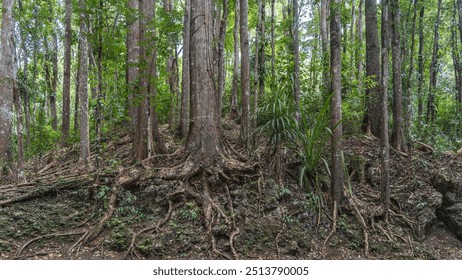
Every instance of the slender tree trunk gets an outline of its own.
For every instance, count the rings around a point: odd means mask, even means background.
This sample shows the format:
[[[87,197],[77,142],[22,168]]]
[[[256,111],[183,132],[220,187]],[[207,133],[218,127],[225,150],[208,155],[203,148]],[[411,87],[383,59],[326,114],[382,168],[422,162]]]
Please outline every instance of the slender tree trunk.
[[[459,50],[460,52],[459,45],[459,44],[457,36],[458,29],[457,31],[457,26],[455,26],[457,21],[456,17],[457,11],[457,4],[455,0],[454,3],[453,20],[454,24],[451,27],[451,35],[452,55],[454,68],[455,84],[456,93],[455,96],[457,113],[460,113],[460,99],[459,99],[461,87],[460,82],[461,84],[461,79],[460,77],[462,73],[461,72],[460,57]]]
[[[330,84],[329,61],[329,49],[328,44],[329,46],[328,18],[328,9],[330,0],[321,0],[320,15],[320,27],[321,39],[322,61],[322,90],[323,94],[326,98],[329,94]]]
[[[340,206],[344,194],[343,193],[344,176],[342,160],[343,148],[342,139],[343,135],[341,119],[342,121],[342,100],[341,89],[342,85],[341,74],[341,56],[342,52],[341,47],[341,35],[340,4],[340,0],[331,0],[330,7],[330,34],[331,38],[330,42],[331,62],[331,86],[333,94],[331,101],[331,128],[332,132],[331,143],[332,149],[331,188],[331,193],[334,204],[334,208]]]
[[[276,77],[275,70],[275,57],[276,59],[275,52],[275,0],[271,0],[271,89],[275,91],[275,81]],[[238,2],[237,0],[235,1]]]
[[[363,124],[363,131],[372,133],[375,137],[380,137],[380,91],[379,80],[380,82],[380,71],[379,48],[377,20],[377,4],[376,0],[365,0],[366,39],[366,75],[374,85],[366,89],[366,112]]]
[[[133,143],[138,143],[136,131],[138,112],[137,107],[137,103],[135,100],[139,93],[139,61],[140,57],[139,34],[140,23],[137,15],[139,8],[139,0],[131,0],[126,4],[131,16],[128,18],[127,47],[127,57],[126,80],[128,91],[128,103],[129,115],[131,119],[132,139]]]
[[[140,69],[139,90],[137,98],[139,104],[137,108],[137,122],[135,136],[136,141],[133,146],[133,157],[135,161],[140,161],[148,157],[148,147],[149,143],[148,126],[148,110],[149,112],[147,92],[148,94],[149,76],[146,72],[147,67],[146,34],[148,19],[148,17],[146,13],[149,6],[148,0],[139,0],[140,17],[139,24],[139,65]]]
[[[88,99],[88,48],[87,33],[86,16],[84,12],[86,7],[86,0],[80,0],[79,2],[81,10],[80,15],[80,33],[79,37],[80,43],[80,62],[79,91],[78,93],[80,97],[80,161],[84,166],[90,165],[90,149],[89,126]]]
[[[239,88],[238,90],[239,84],[239,63],[240,59],[239,52],[239,25],[240,13],[239,0],[235,0],[235,19],[233,31],[234,47],[233,71],[232,89],[231,93],[230,110],[230,118],[235,120],[238,116],[238,108],[237,104],[238,96]]]
[[[400,18],[399,13],[400,13],[398,0],[389,0],[391,3],[391,16],[392,38],[392,57],[393,79],[393,102],[392,106],[393,116],[393,121],[392,144],[395,149],[399,151],[402,150],[403,136],[403,115],[402,111],[403,107],[402,100],[402,84],[401,53],[400,30]]]
[[[259,75],[258,73],[259,81],[259,96],[263,96],[265,92],[265,63],[266,57],[265,53],[266,43],[266,31],[265,27],[266,17],[266,0],[262,1],[261,9],[260,34],[261,42],[260,40],[259,57]]]
[[[167,77],[168,75],[167,81],[169,85],[170,93],[170,107],[168,121],[170,130],[174,128],[176,121],[175,123],[176,109],[177,111],[176,105],[176,101],[179,95],[178,90],[178,78],[176,73],[178,73],[177,68],[177,64],[175,60],[175,49],[174,45],[176,43],[171,36],[169,36],[168,55],[166,67],[167,71]],[[171,0],[164,0],[164,7],[165,11],[172,21],[172,4]]]
[[[389,156],[388,119],[388,90],[389,68],[389,54],[390,38],[389,15],[388,9],[389,5],[388,0],[382,0],[382,48],[381,52],[382,56],[382,66],[381,89],[381,107],[380,111],[381,115],[381,157],[381,197],[383,208],[383,214],[386,222],[388,222],[388,217],[390,205],[390,188],[389,183],[390,179]]]
[[[423,21],[425,9],[425,6],[422,1],[419,14],[419,39],[418,62],[418,83],[417,87],[418,105],[418,121],[421,122],[423,114],[423,95],[424,73],[424,35],[423,31],[424,31]]]
[[[294,95],[295,99],[296,117],[297,121],[300,121],[301,117],[300,108],[300,69],[300,62],[299,39],[299,9],[298,0],[293,0],[293,43],[294,51],[293,49],[294,55]]]
[[[20,94],[19,89],[16,82],[14,82],[14,101],[16,112],[16,117],[17,123],[16,127],[17,139],[17,171],[18,177],[23,177],[22,171],[23,167],[24,159],[24,155],[23,132],[23,117],[21,103],[21,98]]]
[[[248,146],[249,137],[250,121],[250,75],[249,52],[249,46],[248,23],[248,0],[240,0],[240,34],[241,56],[241,105],[242,109],[241,122],[241,130],[240,134],[241,144],[246,147]]]
[[[438,0],[438,4],[437,13],[434,32],[434,36],[433,49],[432,60],[430,68],[430,83],[428,97],[427,101],[427,105],[426,122],[429,123],[433,123],[436,117],[436,113],[435,94],[434,92],[436,88],[438,67],[438,61],[439,39],[439,29],[441,10],[441,6],[442,0]]]
[[[254,65],[253,73],[254,71],[253,80],[253,84],[252,91],[254,104],[253,105],[253,114],[255,117],[257,113],[258,101],[259,96],[258,95],[259,68],[259,50],[260,46],[261,34],[259,29],[261,22],[261,12],[262,4],[261,0],[258,0],[258,19],[256,27],[255,44],[254,63],[253,67]],[[257,123],[257,119],[256,118],[252,118],[252,127],[256,127]],[[256,139],[253,137],[252,142]]]
[[[409,144],[411,140],[411,133],[413,124],[412,119],[413,112],[412,111],[412,98],[411,83],[413,76],[414,70],[414,63],[415,43],[416,23],[418,0],[414,0],[414,6],[412,22],[412,29],[410,53],[409,61],[409,68],[405,86],[404,103],[405,112],[404,115],[404,126],[403,124],[404,131],[404,135],[405,141]]]
[[[56,104],[57,94],[58,70],[58,41],[57,36],[55,32],[52,33],[52,38],[53,44],[51,56],[52,67],[51,94],[50,99],[52,118],[52,127],[56,132],[58,129],[58,125],[57,108]]]
[[[0,64],[0,176],[1,174],[1,168],[12,161],[12,129],[14,86],[14,67],[13,56],[14,44],[13,42],[14,22],[13,14],[14,0],[3,0],[2,5],[1,47]]]
[[[223,11],[221,20],[220,24],[218,42],[218,108],[217,108],[219,116],[223,115],[222,114],[222,99],[224,94],[225,82],[226,78],[225,65],[225,61],[224,57],[225,53],[225,44],[227,24],[228,14],[228,0],[223,0]]]
[[[364,0],[360,0],[359,3],[356,24],[356,30],[355,41],[356,45],[355,50],[355,57],[357,73],[357,78],[359,83],[358,86],[360,92],[364,91],[363,90],[363,81],[362,83],[363,77],[363,54],[362,50],[363,42],[363,6]]]
[[[191,0],[186,0],[185,3],[183,34],[183,48],[182,71],[182,88],[181,109],[181,113],[179,127],[180,136],[183,138],[187,136],[188,131],[189,127],[189,107],[190,85],[190,35],[190,23],[191,19],[190,16],[190,12]]]
[[[458,104],[458,113],[460,114],[462,111],[462,66],[460,60],[459,63],[459,82],[457,90],[458,94],[457,98]],[[458,0],[457,2],[458,18],[458,23],[460,40],[461,46],[462,44],[462,0]],[[462,53],[461,56],[459,57],[462,57]]]
[[[72,35],[71,23],[72,15],[72,0],[65,0],[65,31],[64,54],[64,62],[63,85],[63,92],[62,115],[62,141],[64,144],[68,141],[70,126],[70,91],[71,69],[71,57]]]

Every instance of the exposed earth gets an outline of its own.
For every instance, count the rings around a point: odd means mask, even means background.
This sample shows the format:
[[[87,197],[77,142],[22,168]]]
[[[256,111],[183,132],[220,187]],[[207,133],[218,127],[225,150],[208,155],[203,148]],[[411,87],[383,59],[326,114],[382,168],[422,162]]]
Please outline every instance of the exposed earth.
[[[187,182],[160,178],[161,171],[176,165],[181,154],[155,156],[145,162],[130,164],[131,141],[127,134],[121,132],[110,139],[106,139],[100,157],[100,168],[82,169],[78,163],[78,146],[62,148],[31,160],[26,164],[24,176],[18,179],[6,176],[0,178],[0,259],[285,259],[462,259],[462,230],[456,223],[462,221],[462,215],[458,208],[462,203],[462,156],[454,154],[440,155],[417,143],[410,153],[391,152],[391,177],[392,201],[389,226],[375,216],[380,207],[380,177],[379,140],[360,136],[351,136],[345,142],[345,161],[348,165],[345,188],[351,205],[342,208],[337,219],[337,230],[324,245],[331,230],[331,212],[327,198],[329,179],[322,167],[318,175],[319,189],[299,188],[299,164],[289,150],[281,149],[282,178],[274,172],[275,163],[263,142],[246,164],[253,167],[229,177],[225,175],[206,179],[213,184],[204,187],[203,177],[191,178]],[[205,188],[209,189],[211,213],[206,215],[206,207],[193,194],[201,193]],[[181,146],[164,127],[163,134],[171,152]],[[233,132],[224,126],[229,139],[233,139]],[[92,158],[96,163],[96,154]]]

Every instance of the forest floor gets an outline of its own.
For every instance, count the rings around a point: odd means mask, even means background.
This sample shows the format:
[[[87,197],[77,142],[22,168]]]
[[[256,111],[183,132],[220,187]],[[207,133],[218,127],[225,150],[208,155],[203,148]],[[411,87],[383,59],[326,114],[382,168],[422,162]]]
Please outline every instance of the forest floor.
[[[19,180],[5,177],[0,177],[0,259],[224,259],[228,258],[251,259],[462,259],[462,244],[436,216],[436,209],[440,206],[442,197],[431,185],[432,178],[441,166],[462,170],[461,155],[440,155],[415,149],[409,154],[391,152],[391,172],[392,198],[390,222],[388,226],[375,215],[380,209],[380,181],[379,140],[360,136],[352,136],[345,139],[346,185],[350,205],[343,208],[337,218],[337,230],[325,244],[331,230],[331,209],[319,206],[326,203],[329,176],[319,173],[320,196],[313,195],[316,191],[298,187],[299,164],[287,149],[281,148],[281,177],[274,172],[275,158],[271,157],[263,139],[249,164],[256,167],[240,174],[210,179],[210,205],[194,197],[206,182],[199,178],[192,178],[186,186],[184,181],[161,178],[161,170],[177,165],[178,155],[157,155],[146,161],[135,164],[130,163],[131,142],[128,134],[121,132],[104,140],[101,156],[92,155],[93,162],[100,161],[99,169],[85,169],[78,165],[79,150],[77,145],[52,151],[26,163],[24,177]],[[181,143],[163,126],[162,133],[170,151],[178,150]],[[225,133],[231,145],[235,144],[237,131],[224,124]],[[207,204],[213,210],[207,215]]]

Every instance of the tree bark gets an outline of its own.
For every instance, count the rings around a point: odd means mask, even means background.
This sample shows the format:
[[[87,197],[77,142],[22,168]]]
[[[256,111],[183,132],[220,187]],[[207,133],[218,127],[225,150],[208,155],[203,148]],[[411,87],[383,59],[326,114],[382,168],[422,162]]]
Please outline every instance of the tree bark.
[[[185,4],[183,34],[183,48],[182,71],[182,86],[181,111],[179,127],[179,133],[182,138],[186,137],[188,132],[189,126],[189,107],[190,85],[190,35],[190,20],[191,22],[190,14],[190,10],[191,0],[185,0]]]
[[[342,121],[342,101],[341,88],[342,84],[341,75],[341,56],[342,52],[341,47],[341,35],[340,4],[340,0],[331,0],[330,7],[330,33],[331,39],[330,43],[331,61],[331,88],[333,93],[331,101],[331,128],[332,132],[331,143],[332,150],[331,191],[332,198],[337,207],[341,205],[341,201],[343,197],[343,186],[344,176],[342,160],[343,147],[342,140],[343,135],[341,119]]]
[[[372,133],[375,137],[380,137],[380,91],[379,80],[380,82],[380,71],[379,48],[377,20],[377,4],[376,0],[365,0],[366,42],[366,76],[372,81],[372,86],[366,89],[366,112],[363,124],[363,131]]]
[[[421,1],[421,5],[419,15],[419,39],[418,62],[418,83],[417,87],[418,105],[418,122],[421,122],[423,115],[423,96],[424,72],[424,35],[423,31],[424,31],[423,21],[425,10],[425,6]]]
[[[389,50],[390,40],[389,21],[388,0],[382,0],[382,48],[381,52],[382,60],[381,94],[381,106],[380,110],[381,116],[381,130],[380,128],[381,136],[381,197],[383,208],[384,219],[388,222],[388,217],[390,205],[390,190],[389,183],[390,179],[389,156],[389,143],[388,136],[389,132],[388,125],[388,90],[389,68]]]
[[[217,108],[219,116],[223,115],[222,114],[222,100],[224,93],[225,83],[226,77],[224,56],[225,52],[225,44],[227,24],[228,14],[228,0],[223,0],[223,10],[221,19],[220,24],[218,42],[218,77],[217,75],[218,83],[218,108]]]
[[[402,97],[402,84],[401,53],[400,30],[400,13],[398,0],[391,0],[391,16],[392,38],[392,57],[393,79],[393,102],[392,106],[393,116],[393,121],[392,144],[395,149],[399,151],[402,150],[403,134],[403,115],[402,108],[403,110]]]
[[[194,154],[194,162],[201,163],[202,166],[207,167],[214,165],[222,155],[222,138],[219,128],[220,119],[217,113],[217,97],[214,91],[214,83],[213,78],[210,74],[213,69],[213,53],[212,49],[213,31],[212,4],[212,0],[191,0],[191,30],[195,31],[191,33],[190,58],[191,65],[190,70],[191,109],[190,111],[191,121],[190,128],[186,143],[186,149]]]
[[[139,22],[139,16],[135,15],[139,9],[139,0],[128,0],[127,7],[131,15],[128,19],[128,27],[126,43],[127,47],[127,57],[126,80],[128,91],[128,103],[129,115],[131,119],[132,139],[133,143],[138,143],[136,131],[138,112],[135,99],[138,95],[139,91],[139,61],[140,57],[139,34],[140,23]]]
[[[12,161],[12,128],[14,87],[14,67],[13,56],[14,44],[13,42],[14,22],[13,14],[14,0],[2,0],[2,15],[1,38],[0,72],[0,168]]]
[[[275,81],[276,77],[275,70],[275,57],[276,59],[275,52],[275,0],[271,0],[271,89],[275,91]],[[235,1],[238,2],[237,0]]]
[[[330,84],[329,61],[329,46],[328,48],[329,43],[328,20],[328,10],[330,0],[321,0],[320,13],[320,27],[321,39],[322,61],[322,89],[323,95],[327,98],[329,94]]]
[[[80,16],[80,32],[79,36],[80,44],[80,59],[79,91],[78,93],[80,97],[80,163],[86,166],[90,165],[90,148],[89,125],[88,98],[88,43],[87,34],[86,15],[84,12],[86,8],[86,0],[79,0],[79,4],[81,9]]]
[[[62,143],[66,144],[69,136],[70,124],[70,91],[71,69],[71,57],[72,35],[72,28],[71,24],[72,14],[72,0],[65,0],[65,31],[64,54],[64,62],[63,85],[62,122]]]
[[[297,121],[300,121],[301,117],[300,108],[300,96],[301,92],[300,87],[300,61],[299,38],[299,9],[298,0],[293,0],[293,43],[294,51],[293,49],[294,55],[294,96],[295,100],[296,118]]]
[[[237,104],[238,96],[239,88],[238,90],[239,84],[239,64],[240,60],[239,51],[239,25],[240,13],[239,0],[235,0],[235,19],[233,31],[234,47],[233,71],[232,87],[230,105],[230,118],[235,120],[238,116],[238,108]]]
[[[459,62],[459,70],[460,68],[459,75],[459,84],[457,89],[458,95],[457,93],[458,109],[459,115],[462,111],[462,66],[460,60]],[[462,0],[458,0],[457,2],[458,18],[458,23],[460,40],[461,46],[462,44]],[[458,57],[462,57],[462,54]]]
[[[241,56],[241,105],[242,109],[241,122],[241,129],[240,134],[241,144],[245,147],[247,147],[249,143],[250,115],[250,74],[249,51],[249,46],[248,23],[248,0],[240,0],[240,34]]]

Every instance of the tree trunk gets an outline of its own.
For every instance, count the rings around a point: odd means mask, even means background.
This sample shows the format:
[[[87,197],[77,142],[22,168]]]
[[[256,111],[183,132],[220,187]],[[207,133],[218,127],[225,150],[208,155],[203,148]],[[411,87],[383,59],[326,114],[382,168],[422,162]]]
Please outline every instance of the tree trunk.
[[[366,42],[366,75],[374,85],[367,89],[366,90],[366,112],[363,124],[363,131],[372,133],[375,137],[380,137],[380,88],[379,84],[380,78],[379,42],[378,39],[377,16],[377,4],[376,0],[365,0]]]
[[[423,94],[422,89],[423,91],[424,77],[424,32],[423,34],[424,29],[423,22],[425,6],[421,1],[421,5],[419,15],[419,39],[418,62],[418,84],[417,88],[418,104],[418,122],[421,122],[423,114]]]
[[[275,70],[275,57],[276,59],[275,52],[275,0],[271,0],[271,89],[275,91],[275,81],[276,77]],[[238,1],[236,0],[236,4]]]
[[[223,0],[223,11],[221,20],[220,25],[218,41],[218,108],[217,108],[219,116],[221,117],[222,107],[222,99],[224,94],[225,82],[226,78],[224,54],[225,54],[225,44],[227,24],[228,12],[228,0]]]
[[[434,90],[436,89],[438,66],[438,61],[439,39],[439,29],[441,10],[441,6],[442,0],[438,0],[438,4],[436,20],[435,25],[434,34],[433,51],[431,64],[430,69],[430,83],[427,104],[426,123],[433,123],[436,117],[436,112],[435,95]]]
[[[16,80],[14,83],[14,101],[16,113],[16,118],[17,122],[16,126],[17,138],[17,173],[19,177],[23,177],[22,171],[24,160],[24,156],[23,133],[23,117],[21,103],[21,98],[18,86],[17,85]]]
[[[460,60],[459,62],[459,70],[460,68],[459,75],[459,84],[457,89],[458,95],[457,94],[458,108],[459,115],[462,111],[462,66]],[[458,4],[457,8],[458,12],[458,23],[460,40],[461,46],[462,44],[462,0],[458,0],[457,2]]]
[[[13,41],[14,23],[13,14],[14,0],[2,0],[2,15],[1,38],[0,72],[0,176],[1,174],[1,168],[7,164],[12,160],[12,130],[13,108],[14,86],[14,68],[13,55],[14,45]]]
[[[65,0],[65,31],[64,54],[64,63],[63,84],[62,123],[62,141],[64,144],[68,141],[70,126],[70,90],[71,68],[71,57],[72,35],[71,23],[72,15],[72,0]]]
[[[380,111],[381,115],[381,156],[381,197],[383,208],[383,214],[385,219],[388,223],[388,216],[390,205],[390,191],[389,182],[390,178],[389,157],[388,122],[388,90],[389,68],[389,50],[390,40],[389,21],[388,0],[383,0],[382,5],[382,64],[381,91],[381,107]]]
[[[129,116],[131,119],[132,138],[133,143],[137,143],[137,137],[136,130],[138,111],[135,99],[138,95],[139,91],[138,83],[139,75],[139,58],[140,60],[139,32],[140,24],[138,15],[136,15],[139,9],[139,0],[131,0],[126,4],[131,16],[128,19],[128,29],[126,42],[127,48],[126,80],[128,91],[128,102]]]
[[[194,154],[194,162],[201,163],[202,166],[207,167],[215,164],[218,159],[222,154],[222,149],[221,134],[219,128],[220,119],[217,113],[217,97],[214,92],[214,85],[213,78],[210,74],[213,69],[213,60],[212,43],[213,37],[212,4],[212,0],[191,0],[191,30],[195,30],[191,33],[190,58],[191,65],[190,69],[191,111],[190,109],[191,123],[190,128],[186,143],[186,149]]]
[[[301,118],[300,107],[300,62],[299,39],[299,9],[298,0],[293,0],[293,43],[294,51],[293,49],[294,55],[294,92],[295,102],[296,118],[299,122]]]
[[[139,103],[137,110],[137,123],[135,131],[135,141],[133,145],[133,159],[136,161],[140,161],[148,157],[148,147],[149,143],[148,126],[148,95],[149,76],[146,72],[147,53],[146,48],[146,34],[148,17],[146,13],[149,6],[148,2],[153,0],[139,0],[139,11],[140,16],[139,25],[139,65],[140,69],[139,88],[138,96],[135,98]]]
[[[190,85],[190,35],[190,20],[191,22],[190,14],[190,10],[191,0],[186,0],[185,4],[183,34],[183,48],[182,71],[182,89],[181,108],[181,112],[179,126],[179,133],[182,138],[186,137],[188,132],[189,126],[189,107]]]
[[[241,105],[242,109],[241,122],[241,130],[240,134],[241,144],[245,147],[247,147],[249,143],[250,115],[250,75],[249,52],[249,46],[248,23],[248,0],[240,0],[240,34],[241,56]]]
[[[400,21],[400,13],[398,0],[391,0],[391,15],[392,37],[392,57],[393,79],[393,102],[392,106],[393,116],[393,121],[392,144],[395,149],[399,151],[402,149],[403,136],[403,132],[402,93],[401,62]]]
[[[342,121],[342,101],[341,88],[342,84],[341,77],[341,33],[340,8],[339,10],[340,0],[331,0],[330,7],[330,33],[331,39],[330,43],[331,61],[331,88],[333,93],[331,101],[331,128],[332,132],[331,143],[332,148],[331,193],[334,203],[337,207],[340,206],[343,195],[344,174],[342,160],[343,149],[342,140],[343,135],[341,119]]]
[[[235,19],[233,31],[234,47],[233,71],[232,87],[230,105],[230,118],[235,120],[238,116],[238,109],[237,104],[238,96],[239,88],[238,90],[239,84],[239,62],[240,58],[239,53],[239,23],[240,13],[239,0],[235,0]]]
[[[79,37],[80,43],[80,60],[79,91],[78,93],[80,97],[80,163],[86,166],[90,164],[90,150],[89,127],[88,98],[88,46],[86,18],[86,14],[84,13],[86,6],[86,0],[80,0],[79,2],[81,10],[80,15],[80,33]]]
[[[322,61],[322,89],[323,95],[327,98],[329,94],[330,84],[329,61],[329,46],[328,48],[329,43],[328,20],[328,9],[330,0],[321,0],[320,15],[320,27],[321,39]]]

